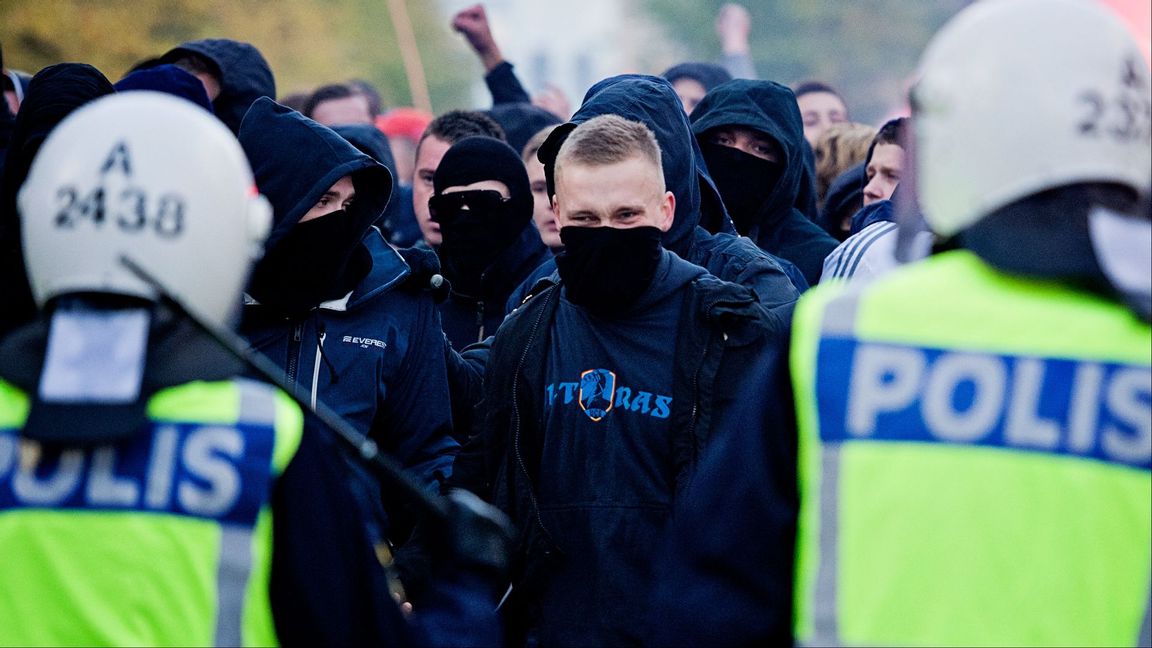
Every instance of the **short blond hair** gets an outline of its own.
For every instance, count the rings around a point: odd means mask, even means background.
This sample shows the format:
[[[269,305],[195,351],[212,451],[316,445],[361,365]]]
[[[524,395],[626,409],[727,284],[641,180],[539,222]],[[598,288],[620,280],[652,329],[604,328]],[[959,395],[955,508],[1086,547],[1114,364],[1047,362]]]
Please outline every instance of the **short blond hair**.
[[[617,115],[608,114],[599,116],[581,124],[572,131],[561,146],[555,161],[555,170],[557,177],[563,164],[572,163],[594,166],[615,164],[638,156],[654,164],[660,172],[661,182],[663,177],[660,147],[653,132],[643,123],[629,120]]]
[[[821,135],[814,146],[816,178],[818,202],[822,205],[829,186],[841,173],[865,160],[872,142],[877,133],[877,129],[867,125],[849,122],[835,124],[826,129]]]

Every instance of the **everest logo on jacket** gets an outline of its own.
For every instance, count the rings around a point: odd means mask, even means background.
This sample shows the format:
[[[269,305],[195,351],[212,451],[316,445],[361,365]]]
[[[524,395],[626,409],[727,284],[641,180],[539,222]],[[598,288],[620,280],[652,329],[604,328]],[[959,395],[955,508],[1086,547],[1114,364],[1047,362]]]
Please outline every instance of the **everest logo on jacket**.
[[[567,405],[576,402],[588,418],[595,422],[602,420],[614,409],[639,413],[658,418],[669,418],[672,397],[641,390],[635,390],[626,386],[618,386],[616,373],[606,369],[590,369],[581,372],[579,382],[564,382],[548,385],[545,389],[546,403],[549,408],[560,399],[560,404]]]
[[[373,346],[383,349],[387,347],[386,343],[380,340],[372,338],[346,335],[342,339],[343,343],[358,344],[362,348],[366,348]]]

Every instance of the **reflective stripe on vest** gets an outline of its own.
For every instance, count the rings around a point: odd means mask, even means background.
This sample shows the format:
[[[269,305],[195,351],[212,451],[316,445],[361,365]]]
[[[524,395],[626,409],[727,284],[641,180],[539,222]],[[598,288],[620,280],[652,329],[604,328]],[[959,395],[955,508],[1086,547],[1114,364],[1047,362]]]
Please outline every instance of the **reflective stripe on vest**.
[[[792,356],[800,432],[801,518],[797,548],[797,638],[807,644],[1148,644],[1152,532],[1152,333],[1119,308],[1061,288],[1011,280],[990,271],[967,253],[951,253],[866,287],[823,286],[805,296],[798,307]],[[948,300],[986,309],[967,313]],[[1027,327],[1062,326],[1065,335]],[[1025,330],[996,335],[1012,325]]]
[[[161,391],[148,402],[151,430],[116,446],[49,454],[34,468],[21,464],[17,432],[27,413],[27,398],[0,380],[0,550],[7,558],[0,574],[0,644],[185,644],[245,645],[276,643],[268,595],[271,560],[271,487],[273,478],[285,469],[299,445],[302,415],[286,396],[263,384],[241,379],[225,382],[188,384]]]

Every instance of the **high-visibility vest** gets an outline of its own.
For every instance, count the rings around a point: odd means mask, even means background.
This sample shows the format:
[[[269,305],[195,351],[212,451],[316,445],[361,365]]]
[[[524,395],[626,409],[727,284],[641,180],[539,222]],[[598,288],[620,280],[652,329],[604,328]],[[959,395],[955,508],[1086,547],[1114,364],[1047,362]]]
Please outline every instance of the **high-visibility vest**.
[[[123,443],[85,450],[45,451],[37,466],[24,460],[19,432],[30,407],[25,393],[0,380],[0,645],[268,645],[277,643],[269,597],[272,539],[271,488],[297,451],[302,433],[302,413],[284,394],[262,383],[239,379],[219,382],[193,382],[160,391],[148,401],[149,427]]]
[[[1152,580],[1152,329],[1117,303],[1052,282],[1018,278],[995,271],[967,251],[942,254],[866,285],[824,285],[802,298],[796,311],[791,361],[799,427],[799,486],[802,500],[797,544],[795,633],[799,642],[814,645],[1132,645],[1149,642],[1149,593]]]

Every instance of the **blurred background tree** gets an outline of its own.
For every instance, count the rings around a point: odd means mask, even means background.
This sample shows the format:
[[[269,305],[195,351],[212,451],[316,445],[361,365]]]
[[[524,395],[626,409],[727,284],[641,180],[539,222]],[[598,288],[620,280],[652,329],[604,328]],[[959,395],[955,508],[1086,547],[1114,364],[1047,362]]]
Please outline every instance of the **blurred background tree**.
[[[279,96],[313,89],[318,85],[360,78],[377,85],[386,106],[410,105],[412,100],[386,1],[381,0],[5,0],[0,3],[0,37],[7,66],[32,73],[47,65],[69,60],[91,63],[115,83],[137,62],[159,55],[186,40],[222,36],[256,45],[268,60],[275,74]],[[474,59],[448,27],[448,20],[434,2],[408,0],[407,5],[427,75],[433,107],[437,112],[470,105],[469,86],[476,76]]]
[[[792,0],[743,0],[752,17],[750,48],[759,76],[793,86],[798,81],[814,79],[829,83],[844,95],[854,120],[872,124],[887,117],[907,95],[906,85],[929,38],[946,20],[973,0],[828,0],[815,2]],[[663,25],[673,42],[681,47],[682,60],[717,61],[720,56],[720,45],[712,25],[724,0],[643,0],[653,17]]]
[[[0,0],[0,37],[9,66],[32,73],[46,65],[67,60],[90,62],[116,82],[135,62],[161,54],[186,39],[226,37],[255,43],[272,65],[280,96],[351,78],[362,78],[378,86],[387,107],[413,103],[386,0]],[[789,84],[815,78],[836,86],[845,96],[855,120],[875,124],[899,108],[920,53],[934,31],[970,0],[745,0],[752,17],[751,50],[760,77]],[[721,47],[712,24],[723,0],[584,0],[578,5],[560,0],[484,0],[499,23],[500,45],[530,89],[537,90],[546,82],[565,86],[576,104],[588,85],[603,76],[629,71],[657,74],[670,64],[687,60],[718,61]],[[435,112],[488,105],[480,66],[460,36],[449,31],[450,14],[475,0],[405,0],[424,67]]]

